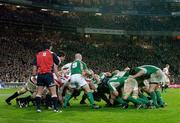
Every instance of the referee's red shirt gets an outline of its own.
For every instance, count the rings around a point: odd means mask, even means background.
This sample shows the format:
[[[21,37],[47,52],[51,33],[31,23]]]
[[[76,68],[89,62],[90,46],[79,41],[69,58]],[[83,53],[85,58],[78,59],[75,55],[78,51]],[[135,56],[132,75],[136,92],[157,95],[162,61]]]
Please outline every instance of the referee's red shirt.
[[[36,56],[38,71],[36,71],[40,74],[51,73],[52,72],[52,68],[54,63],[53,60],[53,56],[51,52],[52,51],[46,50],[44,51],[42,51],[37,54]]]

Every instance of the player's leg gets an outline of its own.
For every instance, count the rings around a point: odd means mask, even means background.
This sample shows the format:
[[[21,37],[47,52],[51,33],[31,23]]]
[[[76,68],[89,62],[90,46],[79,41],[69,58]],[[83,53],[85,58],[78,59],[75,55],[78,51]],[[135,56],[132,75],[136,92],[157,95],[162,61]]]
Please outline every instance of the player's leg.
[[[84,84],[83,82],[80,84],[84,86],[81,86],[84,91],[85,92],[92,107],[92,108],[97,109],[101,108],[100,107],[94,103],[94,98],[92,93],[90,89],[88,84],[84,81]]]
[[[151,74],[150,80],[151,84],[150,82],[150,87],[149,91],[152,99],[153,101],[154,107],[155,105],[158,109],[159,106],[157,102],[157,100],[158,98],[161,102],[162,100],[161,101],[162,98],[158,90],[156,94],[157,87],[158,89],[159,87],[160,82],[164,82],[165,80],[165,74],[160,70],[159,70],[155,73]]]
[[[43,75],[39,74],[38,73],[37,80],[37,87],[36,91],[37,91],[35,99],[36,106],[36,110],[37,112],[41,112],[41,106],[40,108],[41,102],[41,98],[44,91],[44,87],[46,86],[45,83],[45,79],[43,78],[46,78],[44,74]]]
[[[92,107],[92,108],[97,109],[100,107],[98,106],[94,103],[94,98],[90,88],[86,81],[84,77],[80,76],[76,79],[76,82],[78,82],[79,86],[82,88],[84,92],[87,96],[90,103]]]
[[[11,100],[12,100],[21,95],[27,92],[27,91],[26,87],[22,87],[21,89],[17,91],[5,100],[8,105],[11,105]]]
[[[139,100],[148,107],[151,107],[152,105],[152,104],[147,97],[147,96],[144,95],[143,92],[139,92],[138,96],[139,96],[138,100]]]
[[[97,92],[98,94],[102,99],[103,100],[106,102],[107,106],[110,106],[110,102],[108,96],[107,98],[106,94],[109,94],[109,90],[106,86],[105,88],[101,83],[99,86],[98,84]]]
[[[47,74],[46,77],[45,81],[46,85],[46,88],[47,86],[51,94],[52,104],[53,104],[54,112],[58,112],[58,100],[57,95],[56,86],[54,82],[53,74]]]
[[[111,105],[114,105],[114,100],[115,102],[116,96],[118,96],[119,95],[117,91],[111,91],[110,94],[110,99],[109,100]],[[116,94],[115,95],[115,93],[116,93]]]
[[[95,85],[92,81],[88,83],[89,85],[90,90],[94,90],[92,91],[97,92],[97,90]],[[80,102],[80,104],[86,104],[85,100],[87,99],[87,94],[85,93],[82,97],[82,98]],[[93,98],[95,98],[94,96],[94,92],[93,94]],[[95,100],[96,99],[94,99],[94,100]]]
[[[119,95],[119,93],[116,88],[117,87],[119,86],[119,82],[112,82],[112,81],[108,83],[108,85],[110,92],[110,100],[109,100],[111,105],[114,105],[115,100],[116,101],[120,104],[123,105],[127,105],[127,104]]]
[[[73,100],[77,100],[77,98],[80,94],[81,93],[80,89],[76,88],[74,89],[73,90],[72,97],[70,97],[75,99]]]
[[[133,85],[134,88],[132,93],[132,97],[138,100],[143,104],[145,105],[143,106],[148,106],[149,108],[150,104],[150,101],[146,99],[140,97],[144,97],[144,96],[140,91],[139,89],[142,89],[138,87],[138,83],[135,82]],[[142,95],[143,96],[140,96],[140,92]]]
[[[78,88],[76,87],[80,85],[76,85],[78,84],[76,82],[78,81],[78,77],[80,77],[76,75],[72,75],[70,79],[70,84],[68,85],[64,100],[63,107],[66,108],[72,96],[73,90],[73,88]]]
[[[115,100],[117,102],[124,108],[128,108],[128,103],[125,101],[124,101],[122,97],[118,96],[117,96]]]
[[[142,102],[135,97],[131,96],[132,92],[133,94],[134,86],[133,86],[136,82],[137,84],[137,81],[133,79],[127,79],[125,83],[124,83],[123,98],[125,100],[131,102],[137,106],[137,110],[138,109],[142,107]]]
[[[155,89],[158,84],[156,83],[150,83],[150,87],[149,90],[150,96],[153,101],[153,105],[158,108],[159,106],[157,102],[157,96],[155,92]]]
[[[73,89],[69,89],[71,88],[67,89],[67,91],[65,95],[63,107],[66,108],[68,103],[69,103],[70,100],[72,96],[72,93]]]
[[[24,107],[28,107],[30,102],[31,100],[32,102],[32,98],[30,94],[29,96],[26,97],[16,98],[16,102],[20,108]]]
[[[54,111],[58,111],[58,102],[56,90],[56,86],[52,86],[50,87],[49,88],[49,89],[51,93],[51,97],[53,104]]]
[[[160,92],[159,89],[159,85],[157,85],[155,89],[155,92],[157,97],[157,101],[160,107],[164,107],[164,103],[165,104],[162,97]]]
[[[86,84],[82,86],[82,88],[86,94],[88,98],[91,105],[95,104],[94,103],[94,100],[93,95],[90,89],[88,84]]]
[[[44,86],[38,86],[37,89],[37,93],[35,99],[36,104],[36,108],[37,112],[41,112],[40,103],[41,105],[41,98],[44,88]]]
[[[60,103],[61,106],[63,106],[63,100],[64,102],[63,95],[64,85],[61,87],[56,88],[59,89],[57,91],[58,95],[58,99]]]
[[[87,99],[87,95],[84,93],[80,102],[80,104],[86,104],[85,100]]]
[[[92,82],[90,82],[89,85],[90,89],[94,91],[97,91],[95,84]]]

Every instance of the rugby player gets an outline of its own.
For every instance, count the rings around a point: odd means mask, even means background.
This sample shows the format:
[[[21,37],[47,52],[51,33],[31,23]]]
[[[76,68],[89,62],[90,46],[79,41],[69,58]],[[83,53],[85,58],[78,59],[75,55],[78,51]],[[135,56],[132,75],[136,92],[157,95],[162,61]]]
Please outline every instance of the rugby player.
[[[11,105],[11,100],[12,100],[23,94],[24,94],[29,91],[30,93],[35,94],[36,93],[36,89],[37,85],[36,86],[37,80],[36,82],[37,76],[33,77],[31,76],[27,83],[19,90],[17,91],[5,100],[5,102],[9,105]]]
[[[87,65],[82,61],[82,55],[80,53],[76,53],[78,54],[75,54],[75,62],[74,60],[71,66],[71,71],[70,86],[73,90],[73,88],[79,89],[82,88],[85,93],[86,93],[90,103],[92,107],[92,108],[97,109],[101,108],[100,107],[94,103],[94,100],[93,95],[88,84],[85,79],[85,76],[90,75],[92,74],[88,71]],[[68,103],[71,97],[72,93],[73,92],[68,92],[65,97],[64,105],[65,109],[67,107],[67,103]]]
[[[145,65],[137,67],[136,67],[130,70],[129,73],[129,74],[134,76],[130,76],[131,79],[135,79],[139,82],[142,82],[147,79],[149,81],[150,87],[149,85],[149,90],[148,90],[153,101],[153,104],[157,109],[160,105],[160,107],[164,107],[164,102],[162,98],[159,89],[158,91],[160,84],[160,82],[164,82],[165,80],[165,75],[160,68],[157,67],[152,65]],[[158,104],[159,101],[159,106]]]

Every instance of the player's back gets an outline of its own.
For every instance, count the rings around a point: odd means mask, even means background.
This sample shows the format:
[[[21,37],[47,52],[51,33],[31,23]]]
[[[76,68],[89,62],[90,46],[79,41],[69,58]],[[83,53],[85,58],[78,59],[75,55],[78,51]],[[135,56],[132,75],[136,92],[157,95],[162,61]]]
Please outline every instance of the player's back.
[[[85,63],[79,60],[76,60],[72,63],[71,68],[71,75],[76,74],[82,74],[84,67],[84,65]]]

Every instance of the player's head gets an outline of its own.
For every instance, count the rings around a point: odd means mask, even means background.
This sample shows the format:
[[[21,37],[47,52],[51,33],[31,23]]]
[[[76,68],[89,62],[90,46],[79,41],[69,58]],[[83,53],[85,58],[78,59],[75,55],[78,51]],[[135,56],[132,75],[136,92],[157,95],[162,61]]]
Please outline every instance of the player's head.
[[[166,64],[166,68],[169,68],[171,66],[168,64]]]
[[[113,75],[109,72],[105,72],[105,76],[108,76],[109,77]]]
[[[82,55],[80,53],[76,53],[75,56],[75,60],[82,60]]]
[[[41,44],[42,50],[50,49],[49,50],[53,49],[52,48],[52,45],[50,41],[49,41],[42,42],[42,46]]]
[[[124,68],[124,71],[129,71],[130,69],[128,66]]]
[[[59,52],[58,50],[57,56],[61,59],[59,60],[64,61],[65,60],[65,56],[66,56],[65,52],[64,52],[60,50]]]

